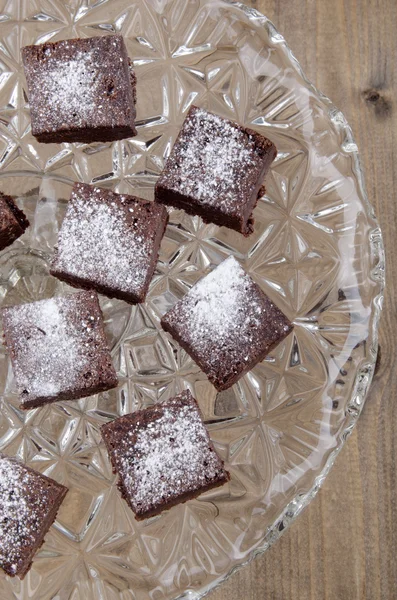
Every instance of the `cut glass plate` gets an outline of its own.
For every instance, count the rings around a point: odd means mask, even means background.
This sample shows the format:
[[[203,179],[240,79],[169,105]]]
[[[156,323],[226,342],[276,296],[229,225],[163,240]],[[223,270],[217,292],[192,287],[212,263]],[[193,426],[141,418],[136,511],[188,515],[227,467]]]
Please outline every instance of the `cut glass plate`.
[[[170,600],[176,598],[198,599],[243,564],[269,547],[312,499],[360,414],[374,369],[377,350],[377,330],[382,298],[384,262],[381,234],[365,192],[355,141],[343,115],[309,83],[283,38],[263,15],[238,3],[221,0],[7,0],[0,15],[0,190],[15,197],[32,223],[25,235],[0,255],[0,296],[2,305],[32,301],[66,291],[67,287],[48,275],[49,264],[73,181],[78,180],[153,199],[153,188],[188,109],[194,103],[253,128],[269,137],[280,151],[266,182],[266,191],[255,211],[255,232],[248,238],[175,210],[172,214],[146,304],[133,307],[102,297],[101,302],[120,382],[117,390],[75,402],[58,403],[27,412],[20,411],[11,369],[4,347],[0,351],[1,386],[0,449],[68,486],[70,491],[24,582],[0,575],[0,598],[26,600]],[[138,77],[138,137],[113,143],[46,145],[37,143],[32,136],[20,50],[24,45],[115,32],[123,34]],[[198,399],[215,444],[231,473],[231,483],[147,521],[138,523],[118,492],[99,433],[100,425],[113,417],[170,397],[187,386]],[[262,362],[228,391],[218,394],[195,364],[159,327],[159,318],[205,273],[231,254],[235,255],[261,287],[295,323],[295,331]]]

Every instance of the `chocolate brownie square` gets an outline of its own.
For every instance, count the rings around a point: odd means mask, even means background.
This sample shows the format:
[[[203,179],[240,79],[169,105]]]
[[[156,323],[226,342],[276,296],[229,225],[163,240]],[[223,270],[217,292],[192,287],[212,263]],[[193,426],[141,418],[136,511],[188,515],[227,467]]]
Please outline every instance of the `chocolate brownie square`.
[[[0,250],[2,250],[13,243],[18,238],[22,235],[29,225],[29,222],[22,210],[21,211],[11,197],[0,192]]]
[[[43,543],[45,535],[55,520],[59,508],[68,490],[67,488],[53,480],[0,453],[0,567],[11,577],[17,576],[22,579],[30,569],[34,555]]]
[[[86,184],[75,183],[64,220],[59,234],[58,245],[50,270],[51,274],[73,286],[92,289],[112,298],[118,298],[130,303],[140,303],[144,301],[156,266],[160,244],[168,221],[168,214],[166,208],[154,203],[131,196],[117,194],[111,191],[92,187]]]
[[[135,514],[137,520],[142,520],[155,515],[175,505],[197,497],[201,493],[222,485],[230,479],[229,473],[225,470],[223,461],[218,456],[203,422],[200,410],[196,401],[187,390],[174,398],[122,417],[102,426],[101,430],[114,471],[119,477],[118,486],[123,497]]]
[[[253,130],[197,107],[193,106],[187,116],[162,173],[155,187],[155,201],[184,210],[189,214],[198,215],[206,222],[228,227],[248,236],[253,230],[253,221],[252,212],[257,202],[258,194],[262,192],[263,179],[277,153],[276,148],[273,143]]]
[[[244,270],[234,257],[229,257],[194,286],[160,321],[164,330],[170,333],[199,366],[219,392],[230,387],[259,362],[292,330],[292,325],[285,315],[274,304]]]
[[[55,401],[80,399],[116,387],[118,382],[115,370],[113,366],[104,330],[102,314],[96,292],[84,292],[43,300],[27,304],[4,308],[2,312],[5,344],[9,352],[17,387],[20,394],[21,408],[26,409],[34,408]]]
[[[72,39],[56,42],[48,42],[23,48],[22,55],[28,89],[32,127],[32,133],[38,141],[46,143],[111,141],[136,136],[135,119],[136,79],[129,60],[123,38],[119,34],[81,39]]]

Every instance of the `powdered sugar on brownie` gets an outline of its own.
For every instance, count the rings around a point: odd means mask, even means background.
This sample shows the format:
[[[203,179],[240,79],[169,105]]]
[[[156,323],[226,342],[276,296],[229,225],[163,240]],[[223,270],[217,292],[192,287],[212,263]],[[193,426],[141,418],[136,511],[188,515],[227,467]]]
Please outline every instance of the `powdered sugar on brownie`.
[[[56,58],[51,57],[51,50],[47,49],[48,57],[46,64],[46,69],[42,71],[40,87],[32,88],[30,100],[34,104],[38,93],[41,97],[41,103],[44,97],[47,105],[51,107],[50,119],[48,111],[44,115],[48,129],[56,129],[60,120],[71,121],[80,126],[92,119],[94,112],[98,111],[96,99],[98,92],[98,86],[100,82],[100,74],[98,66],[95,61],[92,51],[77,52],[74,57],[66,61],[61,62]]]
[[[118,464],[118,469],[123,488],[135,512],[139,514],[176,499],[183,494],[193,492],[222,479],[227,480],[227,475],[224,470],[222,462],[214,450],[196,403],[188,391],[149,410],[154,416],[149,418],[140,417],[140,413],[131,415],[131,428],[115,451],[115,458]]]
[[[263,292],[233,257],[229,257],[212,272],[197,283],[161,320],[163,328],[171,333],[184,349],[190,354],[219,390],[226,389],[248,370],[265,357],[268,352],[289,333],[292,327],[288,319]]]
[[[257,300],[253,299],[248,302],[247,292],[253,284],[252,280],[233,257],[229,257],[208,275],[198,282],[182,300],[178,306],[189,321],[189,336],[196,347],[204,346],[208,344],[236,343],[244,327],[258,327],[263,308]]]
[[[152,250],[152,240],[145,236],[142,227],[148,215],[142,213],[139,201],[127,196],[118,195],[96,188],[90,188],[89,196],[80,192],[88,187],[77,184],[74,189],[65,219],[60,232],[57,255],[53,267],[57,273],[64,272],[68,276],[74,276],[88,283],[139,295],[147,280],[150,257]]]
[[[186,196],[191,196],[205,204],[218,207],[223,206],[226,212],[240,202],[253,171],[257,171],[258,178],[263,168],[263,155],[259,154],[256,140],[237,124],[202,109],[192,109],[186,119],[163,174],[159,182]]]
[[[101,377],[110,374],[113,388],[115,376],[103,331],[102,316],[95,294],[88,292],[81,292],[76,294],[49,299],[3,309],[3,321],[6,344],[9,350],[16,382],[22,403],[29,405],[39,399],[56,400],[60,396],[67,399],[89,395],[92,388],[102,383]]]
[[[41,486],[40,493],[34,494],[27,494],[26,490],[39,485],[40,479],[15,461],[0,455],[0,566],[7,566],[12,575],[18,571],[18,563],[21,558],[21,554],[28,548],[34,545],[41,530],[43,518],[47,514],[48,492],[45,486]]]
[[[61,389],[72,386],[86,363],[86,359],[78,348],[79,342],[79,334],[73,330],[65,314],[71,309],[67,299],[55,298],[34,303],[22,305],[9,310],[9,324],[13,329],[14,336],[18,336],[19,353],[20,359],[16,356],[13,366],[21,393],[27,392],[29,396],[43,395],[47,397],[56,396]],[[29,335],[24,334],[29,328]]]
[[[42,141],[89,141],[119,139],[125,127],[125,137],[136,134],[134,127],[135,110],[134,106],[135,76],[130,66],[122,37],[117,35],[78,39],[73,39],[24,47],[22,51],[25,72],[27,82],[33,134]],[[101,134],[97,129],[104,129]]]

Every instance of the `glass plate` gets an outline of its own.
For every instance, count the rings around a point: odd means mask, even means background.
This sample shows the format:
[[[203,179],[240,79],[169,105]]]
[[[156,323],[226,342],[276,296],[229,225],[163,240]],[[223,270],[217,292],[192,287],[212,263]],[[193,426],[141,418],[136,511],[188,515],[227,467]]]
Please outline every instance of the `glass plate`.
[[[71,488],[55,522],[25,581],[0,577],[0,598],[75,600],[167,600],[175,597],[198,599],[237,568],[270,546],[314,496],[360,413],[373,372],[377,349],[377,329],[382,297],[384,263],[381,234],[365,194],[356,146],[343,115],[309,83],[282,37],[265,17],[241,4],[219,0],[69,0],[8,0],[0,16],[0,189],[16,197],[32,223],[27,233],[0,256],[0,292],[2,305],[30,301],[66,291],[66,287],[48,275],[48,265],[73,181],[80,180],[149,198],[190,104],[197,104],[256,129],[276,143],[279,153],[266,182],[267,190],[255,209],[256,231],[247,239],[230,230],[207,224],[178,210],[172,213],[146,304],[134,307],[101,297],[106,325],[120,379],[119,389],[76,402],[64,402],[21,413],[8,359],[3,348],[0,355],[1,395],[0,448]],[[138,137],[116,143],[41,145],[31,136],[29,113],[20,58],[21,46],[79,36],[103,35],[119,31],[124,37],[138,77]],[[199,400],[213,439],[232,475],[230,484],[142,523],[137,523],[118,493],[98,428],[107,420],[169,397],[188,386]],[[217,393],[190,358],[159,328],[159,319],[200,277],[230,254],[235,255],[265,291],[295,323],[294,332],[269,356],[227,392]]]

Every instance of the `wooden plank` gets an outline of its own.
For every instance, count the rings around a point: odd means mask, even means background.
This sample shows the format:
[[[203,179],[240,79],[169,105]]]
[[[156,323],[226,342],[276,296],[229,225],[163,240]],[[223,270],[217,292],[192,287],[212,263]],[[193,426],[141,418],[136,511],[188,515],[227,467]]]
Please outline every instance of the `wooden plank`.
[[[380,337],[382,352],[381,364],[359,423],[319,494],[302,516],[270,551],[236,574],[210,596],[214,600],[391,600],[397,598],[397,562],[394,555],[397,545],[397,478],[394,466],[397,462],[397,369],[393,368],[395,341],[397,334],[396,306],[397,298],[397,50],[397,0],[253,0],[247,3],[267,15],[286,38],[310,79],[345,113],[352,127],[360,149],[369,196],[374,205],[382,227],[387,251],[387,274],[388,284]]]

